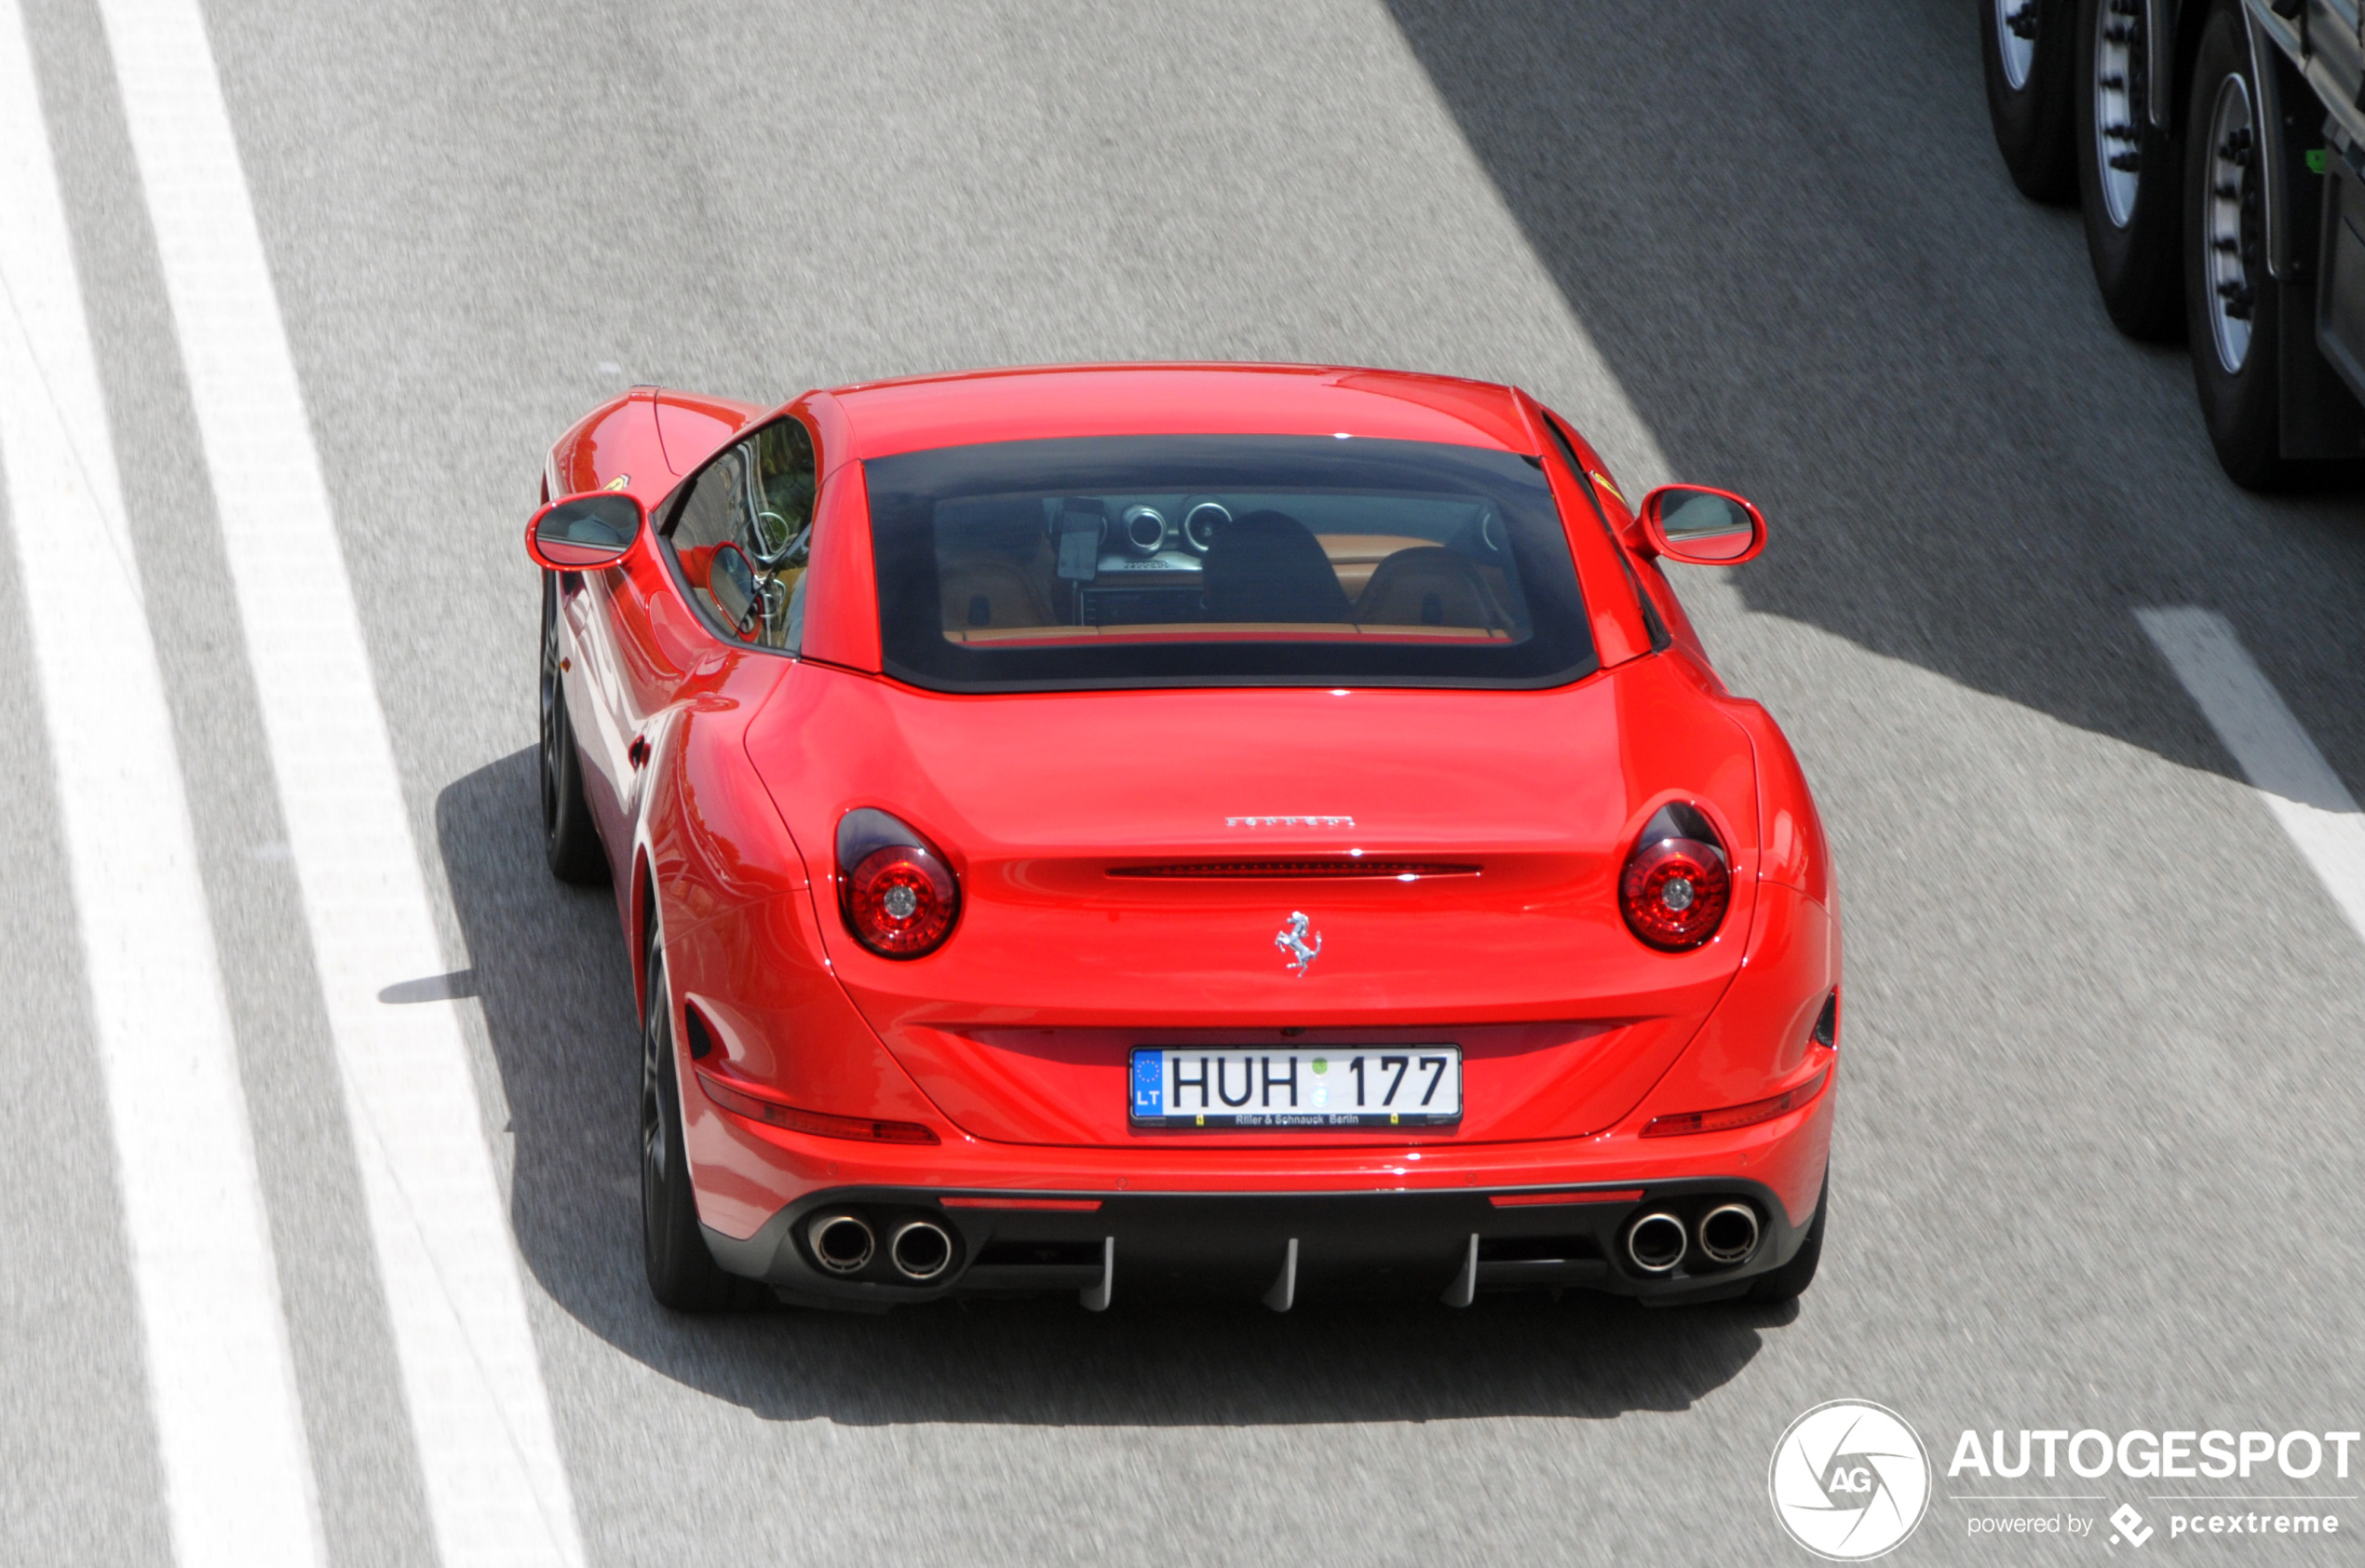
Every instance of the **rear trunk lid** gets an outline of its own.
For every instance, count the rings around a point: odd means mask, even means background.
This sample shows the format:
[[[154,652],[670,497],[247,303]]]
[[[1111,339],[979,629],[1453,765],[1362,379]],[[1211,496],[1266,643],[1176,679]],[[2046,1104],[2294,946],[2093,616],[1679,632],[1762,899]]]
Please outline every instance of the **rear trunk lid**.
[[[1552,691],[1196,690],[941,696],[806,663],[750,727],[750,751],[805,855],[835,972],[889,1049],[951,1119],[980,1139],[1050,1143],[1484,1141],[1578,1136],[1613,1124],[1640,1100],[1721,995],[1740,959],[1755,901],[1755,779],[1748,737],[1678,661],[1654,657]],[[1128,1055],[1138,1045],[1320,1046],[1443,1041],[1463,1049],[1465,1115],[1456,1128],[1407,1132],[1139,1132],[1127,1123]],[[928,836],[958,870],[964,900],[958,926],[939,953],[906,964],[876,958],[847,934],[834,909],[832,844],[837,818],[858,805],[888,810]],[[1651,813],[1671,797],[1695,802],[1711,818],[1734,860],[1734,903],[1717,937],[1697,952],[1669,956],[1645,948],[1624,928],[1615,889],[1626,850]],[[1317,953],[1300,966],[1291,936]]]

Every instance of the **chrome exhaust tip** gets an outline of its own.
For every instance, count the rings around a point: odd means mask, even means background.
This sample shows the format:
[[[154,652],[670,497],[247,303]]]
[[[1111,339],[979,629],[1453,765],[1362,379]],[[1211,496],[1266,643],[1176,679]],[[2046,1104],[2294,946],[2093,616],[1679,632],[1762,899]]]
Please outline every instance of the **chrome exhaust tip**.
[[[870,1224],[859,1216],[846,1211],[829,1211],[816,1217],[808,1224],[806,1237],[814,1259],[827,1271],[843,1276],[857,1274],[870,1263],[875,1252],[875,1237]]]
[[[1708,1254],[1708,1261],[1727,1265],[1750,1261],[1750,1253],[1757,1251],[1757,1210],[1747,1204],[1719,1204],[1700,1217],[1700,1251]]]
[[[1715,1264],[1730,1266],[1746,1262],[1756,1251],[1762,1233],[1755,1210],[1745,1203],[1729,1202],[1710,1210],[1697,1223],[1697,1242],[1703,1253]]]
[[[915,1281],[925,1281],[939,1276],[949,1267],[954,1252],[950,1233],[930,1219],[909,1220],[896,1228],[889,1242],[889,1259],[901,1276]]]
[[[1626,1249],[1632,1264],[1648,1275],[1663,1275],[1672,1272],[1682,1260],[1688,1245],[1688,1235],[1683,1223],[1673,1214],[1661,1210],[1646,1213],[1632,1223],[1626,1237]]]

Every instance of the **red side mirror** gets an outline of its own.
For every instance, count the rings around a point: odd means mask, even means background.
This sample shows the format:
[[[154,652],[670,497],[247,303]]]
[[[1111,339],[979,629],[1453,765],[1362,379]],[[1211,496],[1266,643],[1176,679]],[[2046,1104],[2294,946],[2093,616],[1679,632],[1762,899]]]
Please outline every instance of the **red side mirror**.
[[[641,501],[623,493],[601,491],[565,497],[540,509],[530,523],[524,538],[528,554],[545,570],[577,572],[613,565],[628,552],[647,520]]]
[[[1736,565],[1752,559],[1762,551],[1766,541],[1766,522],[1758,508],[1741,497],[1723,491],[1692,485],[1669,485],[1654,490],[1643,498],[1638,515],[1647,547],[1653,554],[1687,564]]]

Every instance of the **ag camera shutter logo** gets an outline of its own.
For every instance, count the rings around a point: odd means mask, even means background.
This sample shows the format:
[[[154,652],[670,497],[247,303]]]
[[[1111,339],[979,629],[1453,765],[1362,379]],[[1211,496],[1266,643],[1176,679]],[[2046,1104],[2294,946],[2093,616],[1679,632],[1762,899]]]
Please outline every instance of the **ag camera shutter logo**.
[[[1931,1493],[1931,1472],[1926,1451],[1911,1426],[1887,1408],[1863,1400],[1834,1400],[1814,1408],[1793,1421],[1776,1445],[1767,1480],[1776,1515],[1791,1536],[1810,1552],[1831,1561],[1856,1561],[1880,1557],[1908,1538],[1924,1518]]]

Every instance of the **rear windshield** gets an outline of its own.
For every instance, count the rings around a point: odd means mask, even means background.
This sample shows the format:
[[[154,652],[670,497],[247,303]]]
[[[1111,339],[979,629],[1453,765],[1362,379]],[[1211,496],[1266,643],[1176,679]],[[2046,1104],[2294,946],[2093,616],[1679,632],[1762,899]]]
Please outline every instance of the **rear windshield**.
[[[1349,438],[1164,436],[1022,441],[934,449],[867,463],[885,670],[934,690],[983,691],[1170,685],[1272,684],[1539,687],[1569,683],[1597,668],[1568,542],[1542,472],[1520,455],[1459,446]]]

